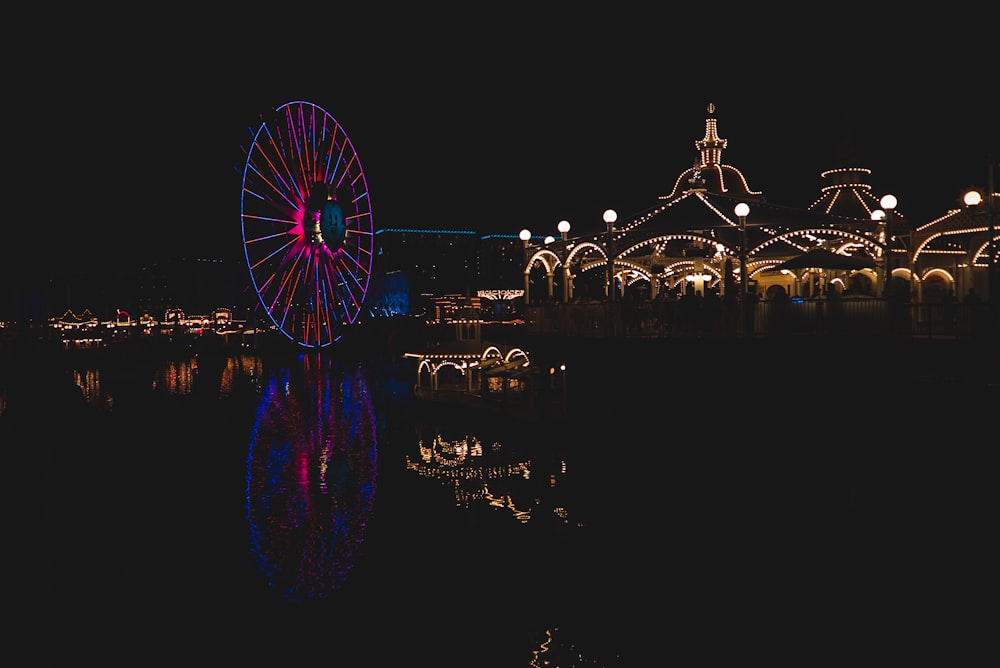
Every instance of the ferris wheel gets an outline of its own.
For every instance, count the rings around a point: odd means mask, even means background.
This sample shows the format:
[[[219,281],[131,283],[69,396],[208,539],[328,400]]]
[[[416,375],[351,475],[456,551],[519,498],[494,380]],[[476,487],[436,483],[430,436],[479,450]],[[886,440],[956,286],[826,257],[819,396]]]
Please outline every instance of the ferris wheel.
[[[369,285],[373,260],[374,235],[370,198],[362,166],[353,144],[339,123],[324,109],[310,102],[292,101],[275,108],[253,129],[242,172],[241,216],[242,234],[247,268],[260,305],[276,328],[285,336],[304,348],[325,348],[341,338],[344,326],[357,322]]]

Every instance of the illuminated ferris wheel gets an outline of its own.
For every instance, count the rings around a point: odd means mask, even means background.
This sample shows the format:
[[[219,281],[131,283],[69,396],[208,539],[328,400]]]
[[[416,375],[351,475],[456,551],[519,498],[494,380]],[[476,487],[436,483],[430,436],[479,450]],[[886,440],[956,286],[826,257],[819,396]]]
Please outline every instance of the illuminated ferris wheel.
[[[357,322],[368,289],[373,262],[374,230],[369,193],[361,162],[347,134],[335,119],[322,108],[309,102],[295,101],[278,106],[253,129],[242,172],[241,221],[246,264],[260,305],[274,325],[288,338],[305,348],[324,348],[341,338],[342,327]]]

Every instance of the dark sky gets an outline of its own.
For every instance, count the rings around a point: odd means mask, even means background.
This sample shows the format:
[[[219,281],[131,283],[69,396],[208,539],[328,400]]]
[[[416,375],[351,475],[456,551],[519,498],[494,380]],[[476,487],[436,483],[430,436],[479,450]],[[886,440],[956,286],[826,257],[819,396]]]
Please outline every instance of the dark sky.
[[[985,183],[989,153],[998,156],[996,92],[982,86],[989,64],[986,42],[940,16],[879,35],[876,21],[847,17],[825,26],[812,18],[702,15],[703,8],[628,16],[600,14],[543,17],[509,8],[504,15],[463,16],[391,11],[372,16],[248,14],[207,25],[187,17],[161,17],[147,30],[72,31],[46,73],[21,73],[25,92],[7,105],[9,133],[27,149],[26,172],[42,191],[26,200],[32,209],[27,224],[15,227],[13,240],[45,240],[43,252],[13,258],[34,270],[153,259],[176,254],[229,255],[242,253],[239,214],[241,151],[257,115],[286,102],[305,99],[326,108],[350,136],[365,168],[375,227],[442,228],[516,234],[524,226],[539,234],[556,234],[557,221],[568,218],[577,233],[601,228],[601,211],[613,207],[623,216],[646,209],[670,190],[678,174],[692,164],[710,101],[716,105],[719,134],[730,142],[722,157],[775,203],[806,207],[820,194],[820,172],[849,162],[872,169],[873,191],[897,194],[900,211],[916,221],[944,214],[966,186]]]

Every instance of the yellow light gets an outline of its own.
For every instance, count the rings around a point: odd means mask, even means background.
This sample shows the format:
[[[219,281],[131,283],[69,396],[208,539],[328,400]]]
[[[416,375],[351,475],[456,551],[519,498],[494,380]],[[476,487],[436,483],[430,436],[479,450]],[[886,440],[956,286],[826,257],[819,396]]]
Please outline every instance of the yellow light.
[[[978,206],[983,200],[982,195],[978,191],[974,190],[970,190],[964,194],[963,201],[966,206]]]

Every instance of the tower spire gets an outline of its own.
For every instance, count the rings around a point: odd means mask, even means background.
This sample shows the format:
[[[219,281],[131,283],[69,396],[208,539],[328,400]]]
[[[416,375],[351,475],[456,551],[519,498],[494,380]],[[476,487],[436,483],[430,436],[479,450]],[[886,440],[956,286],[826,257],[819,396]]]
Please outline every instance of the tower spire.
[[[721,164],[721,154],[723,149],[726,148],[727,140],[719,138],[717,131],[716,119],[714,117],[715,107],[713,103],[709,103],[707,109],[709,116],[706,120],[706,127],[704,139],[695,142],[696,149],[700,152],[701,160],[701,167]]]

